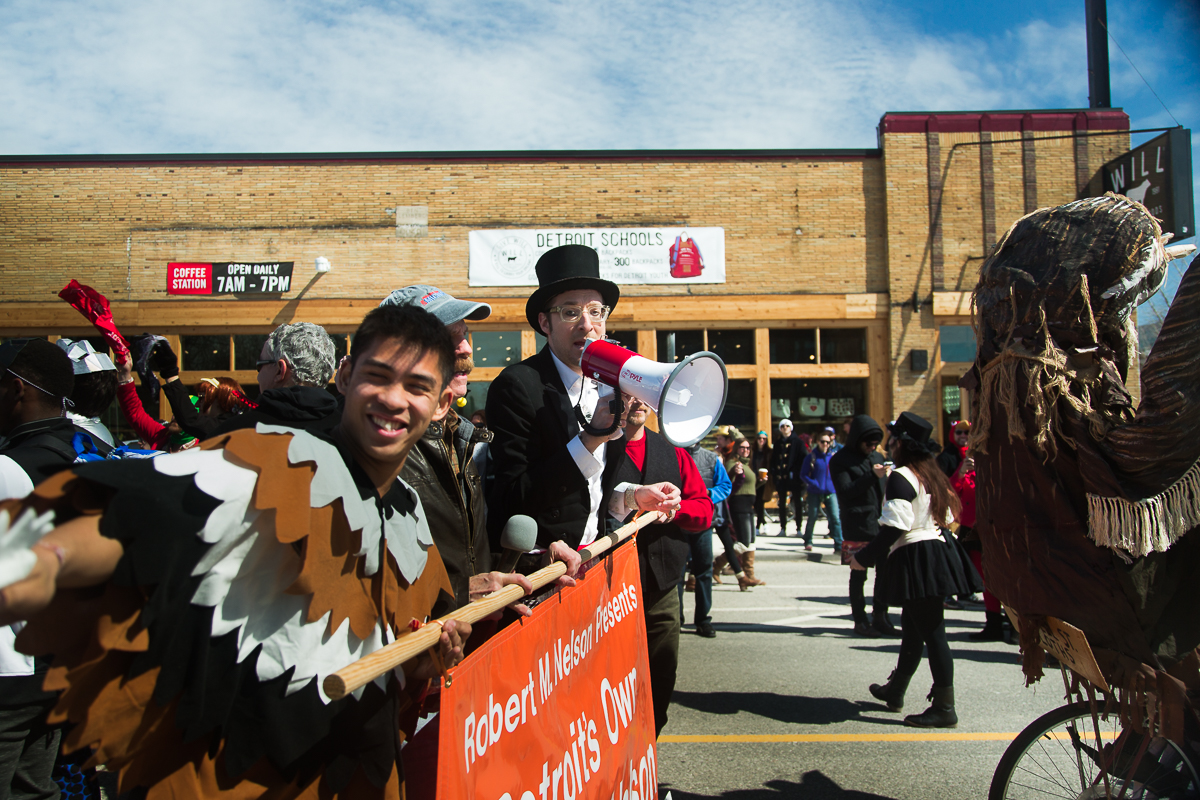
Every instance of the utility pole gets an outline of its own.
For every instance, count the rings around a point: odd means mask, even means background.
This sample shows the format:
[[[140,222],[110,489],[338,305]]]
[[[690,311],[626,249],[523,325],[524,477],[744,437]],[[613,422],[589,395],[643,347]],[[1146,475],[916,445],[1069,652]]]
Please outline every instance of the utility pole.
[[[1111,108],[1111,103],[1106,0],[1085,0],[1088,69],[1089,83],[1089,108]]]

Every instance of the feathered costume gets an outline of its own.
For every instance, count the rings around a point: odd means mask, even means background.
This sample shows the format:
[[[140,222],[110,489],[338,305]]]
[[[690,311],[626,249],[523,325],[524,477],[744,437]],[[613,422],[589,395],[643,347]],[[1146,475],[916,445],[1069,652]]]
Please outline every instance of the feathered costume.
[[[1178,740],[1197,704],[1187,696],[1200,690],[1200,533],[1200,357],[1200,270],[1188,271],[1141,375],[1142,399],[1136,412],[1124,382],[1138,349],[1131,311],[1163,284],[1168,260],[1159,224],[1140,204],[1112,194],[1037,211],[1016,222],[983,266],[973,300],[979,354],[966,386],[978,391],[970,443],[977,466],[977,528],[982,543],[987,587],[1020,615],[1025,674],[1030,682],[1041,676],[1037,629],[1051,615],[1084,630],[1103,671],[1116,689],[1126,721]]]
[[[400,673],[386,675],[341,701],[331,702],[321,691],[324,676],[381,647],[453,594],[415,493],[400,481],[381,499],[362,470],[332,442],[300,431],[262,426],[208,441],[195,450],[145,461],[85,464],[42,483],[24,503],[40,512],[53,508],[59,523],[79,514],[101,514],[100,532],[122,543],[125,552],[109,582],[84,590],[60,590],[50,606],[31,620],[17,641],[25,652],[56,654],[45,688],[62,692],[50,722],[71,724],[63,749],[92,748],[94,762],[119,772],[121,791],[148,786],[150,798],[200,797],[249,798],[403,797],[399,715],[414,703]]]

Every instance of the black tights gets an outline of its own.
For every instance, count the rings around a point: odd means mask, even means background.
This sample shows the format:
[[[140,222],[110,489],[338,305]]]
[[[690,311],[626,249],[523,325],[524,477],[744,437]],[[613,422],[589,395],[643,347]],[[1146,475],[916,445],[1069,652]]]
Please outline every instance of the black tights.
[[[912,676],[919,667],[923,652],[927,647],[929,664],[934,686],[943,688],[953,686],[953,660],[947,641],[944,620],[943,597],[925,597],[905,601],[902,607],[902,638],[897,666],[898,673]]]

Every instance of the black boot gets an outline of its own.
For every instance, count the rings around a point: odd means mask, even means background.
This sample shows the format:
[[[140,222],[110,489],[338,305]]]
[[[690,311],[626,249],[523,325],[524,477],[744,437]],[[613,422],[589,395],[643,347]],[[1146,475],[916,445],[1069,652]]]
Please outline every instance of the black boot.
[[[894,670],[889,677],[888,682],[882,686],[878,684],[870,684],[869,689],[870,693],[877,699],[885,703],[889,711],[898,712],[902,710],[906,691],[912,675],[901,675],[898,670]]]
[[[1003,614],[1001,612],[985,611],[985,624],[984,628],[973,634],[969,635],[969,639],[982,642],[989,641],[1002,641],[1004,637]]]
[[[929,708],[921,714],[907,716],[904,720],[906,725],[925,728],[942,728],[957,727],[958,719],[955,710],[954,692],[953,687],[940,687],[934,686],[928,697],[932,702]]]
[[[900,638],[901,634],[899,630],[892,624],[886,612],[875,612],[873,615],[873,628],[882,635],[889,638]]]

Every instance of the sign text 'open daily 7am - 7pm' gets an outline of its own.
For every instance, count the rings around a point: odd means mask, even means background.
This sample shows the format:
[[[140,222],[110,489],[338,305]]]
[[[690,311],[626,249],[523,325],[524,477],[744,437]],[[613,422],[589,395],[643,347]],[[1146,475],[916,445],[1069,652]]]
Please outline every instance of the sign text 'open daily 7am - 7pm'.
[[[284,293],[290,290],[294,262],[270,262],[258,263],[236,262],[172,262],[168,264],[167,291],[169,295],[256,294]]]

